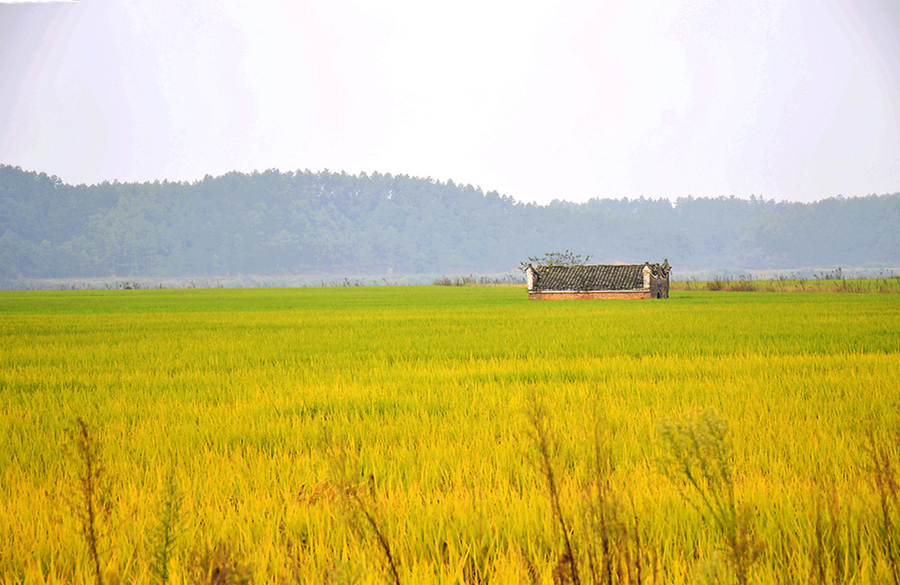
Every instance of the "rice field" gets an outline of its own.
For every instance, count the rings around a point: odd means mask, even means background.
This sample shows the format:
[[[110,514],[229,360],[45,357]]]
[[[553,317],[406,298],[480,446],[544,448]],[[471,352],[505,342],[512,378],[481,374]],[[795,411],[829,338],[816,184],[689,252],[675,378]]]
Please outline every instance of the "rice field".
[[[259,583],[500,583],[899,582],[900,560],[900,295],[874,294],[676,291],[665,301],[533,302],[520,287],[354,287],[346,288],[0,292],[0,535],[0,582]]]

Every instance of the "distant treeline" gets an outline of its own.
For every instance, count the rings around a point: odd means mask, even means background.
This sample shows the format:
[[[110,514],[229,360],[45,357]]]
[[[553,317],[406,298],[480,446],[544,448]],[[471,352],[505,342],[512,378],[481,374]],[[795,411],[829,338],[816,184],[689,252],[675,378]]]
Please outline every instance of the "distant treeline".
[[[557,201],[547,205],[523,204],[507,196],[466,185],[400,175],[268,171],[246,174],[234,172],[193,182],[111,183],[72,186],[54,177],[0,165],[0,280],[7,282],[23,278],[165,277],[206,275],[353,274],[484,274],[508,272],[530,256],[567,249],[592,256],[592,262],[635,262],[668,260],[678,270],[790,270],[803,267],[871,267],[900,266],[900,193],[858,198],[831,198],[809,204],[729,197],[709,198],[591,200],[581,204]]]

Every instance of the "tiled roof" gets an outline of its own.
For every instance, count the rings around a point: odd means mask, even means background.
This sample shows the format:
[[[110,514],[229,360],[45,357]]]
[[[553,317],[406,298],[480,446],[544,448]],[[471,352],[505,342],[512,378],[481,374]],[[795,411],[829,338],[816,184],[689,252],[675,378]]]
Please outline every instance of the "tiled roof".
[[[534,291],[580,291],[625,290],[641,289],[643,285],[643,276],[642,272],[645,266],[649,267],[654,275],[668,276],[669,266],[667,262],[662,265],[658,264],[620,265],[545,266],[534,266]]]

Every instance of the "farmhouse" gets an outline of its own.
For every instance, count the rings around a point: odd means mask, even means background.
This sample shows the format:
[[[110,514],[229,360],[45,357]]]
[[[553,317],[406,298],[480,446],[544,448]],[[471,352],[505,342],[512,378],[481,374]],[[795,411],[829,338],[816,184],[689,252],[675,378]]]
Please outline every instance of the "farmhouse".
[[[544,300],[551,299],[627,299],[668,298],[670,265],[666,259],[662,264],[611,265],[549,266],[534,266],[530,264],[525,269],[529,299]]]

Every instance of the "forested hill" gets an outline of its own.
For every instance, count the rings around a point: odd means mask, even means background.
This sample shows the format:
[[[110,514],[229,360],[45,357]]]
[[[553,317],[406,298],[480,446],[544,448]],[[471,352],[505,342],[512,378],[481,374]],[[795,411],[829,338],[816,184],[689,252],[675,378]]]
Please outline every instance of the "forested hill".
[[[157,277],[208,275],[347,274],[359,275],[496,273],[514,270],[526,257],[567,249],[592,256],[594,262],[668,261],[679,270],[726,269],[730,270],[900,266],[900,193],[859,198],[833,198],[807,204],[730,197],[668,200],[591,200],[582,204],[557,202],[544,206],[519,203],[511,198],[472,187],[406,176],[270,171],[248,174],[234,172],[192,183],[111,183],[72,186],[53,177],[0,165],[0,279],[9,282],[20,278]]]

